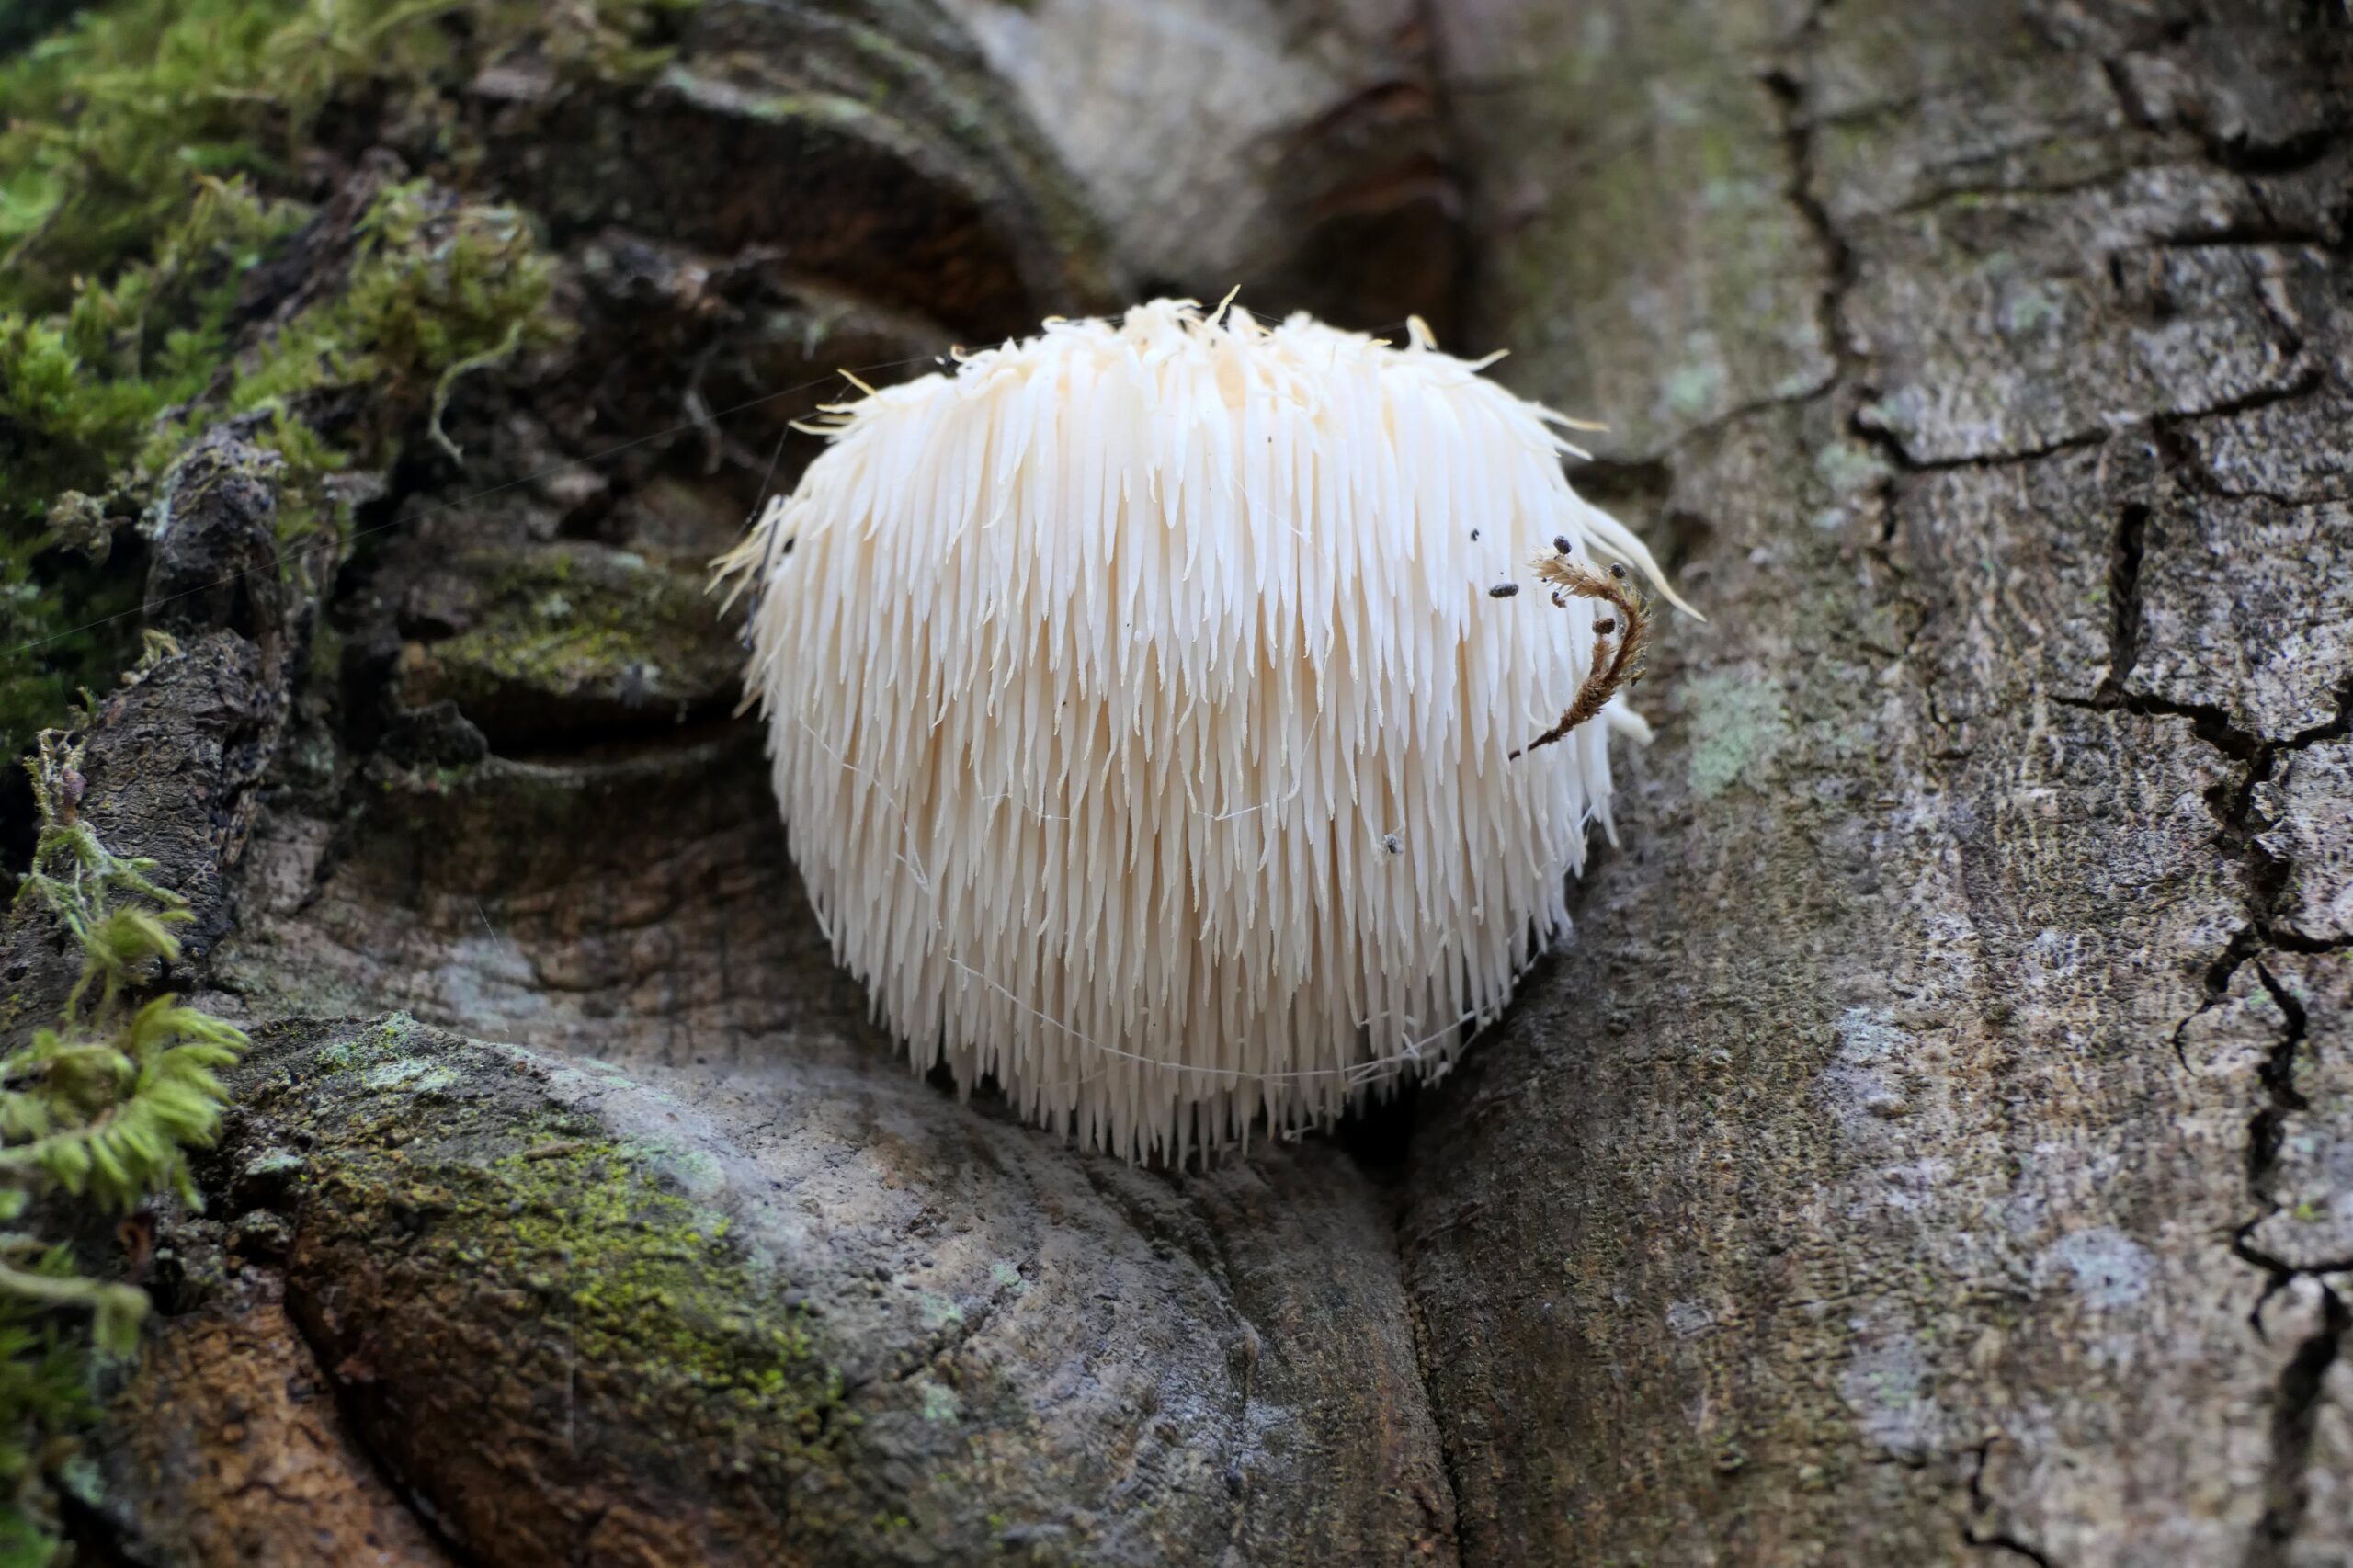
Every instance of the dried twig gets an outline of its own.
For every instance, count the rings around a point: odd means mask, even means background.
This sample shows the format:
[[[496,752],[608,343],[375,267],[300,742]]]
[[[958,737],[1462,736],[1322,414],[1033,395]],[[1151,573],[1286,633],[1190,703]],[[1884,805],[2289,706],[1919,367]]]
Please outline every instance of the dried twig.
[[[1592,670],[1557,725],[1509,755],[1510,760],[1560,740],[1600,713],[1610,699],[1641,675],[1649,629],[1649,607],[1631,590],[1626,567],[1613,562],[1605,575],[1563,554],[1540,558],[1534,564],[1538,576],[1553,586],[1553,603],[1563,606],[1571,597],[1609,605],[1618,614],[1595,620],[1596,643]]]

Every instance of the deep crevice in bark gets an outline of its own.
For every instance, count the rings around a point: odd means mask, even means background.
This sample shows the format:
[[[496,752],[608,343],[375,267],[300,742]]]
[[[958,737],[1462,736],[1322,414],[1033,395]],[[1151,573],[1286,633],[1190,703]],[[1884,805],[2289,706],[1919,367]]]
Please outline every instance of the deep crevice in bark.
[[[2338,1358],[2353,1314],[2334,1290],[2321,1289],[2322,1327],[2301,1345],[2278,1379],[2271,1430],[2272,1449],[2266,1483],[2266,1507],[2247,1547],[2245,1568],[2285,1568],[2292,1561],[2290,1549],[2303,1523],[2310,1499],[2308,1477],[2320,1408],[2325,1398],[2325,1379]]]
[[[1438,1429],[1440,1471],[1449,1491],[1452,1506],[1452,1546],[1458,1568],[1472,1568],[1480,1560],[1472,1551],[1466,1508],[1467,1495],[1452,1426],[1441,1422]],[[1415,1339],[1415,1360],[1426,1396],[1434,1414],[1439,1409],[1438,1402],[1430,1395],[1434,1386],[1431,1377],[1432,1346],[1422,1300],[1407,1281],[1408,1317]],[[1402,1251],[1405,1238],[1401,1226],[1396,1232]]]
[[[1972,1548],[2009,1554],[2042,1568],[2056,1568],[2050,1557],[2006,1530],[1979,1534],[1964,1520],[1962,1530],[1963,1539]],[[1984,1477],[1996,1439],[1991,1437],[1974,1447],[1968,1485],[1970,1510],[1972,1515],[1989,1515],[1995,1506],[1984,1489]]]
[[[2309,1102],[2296,1085],[2297,1055],[2307,1035],[2308,1020],[2300,1001],[2258,961],[2256,974],[2287,1020],[2287,1028],[2258,1070],[2258,1078],[2270,1101],[2250,1122],[2247,1153],[2247,1175],[2250,1185],[2257,1188],[2275,1165],[2286,1118],[2292,1113],[2309,1108]]]
[[[493,1568],[454,1534],[444,1513],[408,1480],[377,1437],[381,1424],[369,1419],[360,1403],[364,1388],[325,1359],[328,1348],[317,1338],[312,1314],[294,1310],[294,1296],[289,1292],[287,1316],[304,1355],[308,1357],[319,1386],[328,1392],[340,1428],[377,1478],[430,1540],[449,1557],[452,1568]]]
[[[2188,721],[2200,739],[2225,756],[2240,761],[2254,758],[2264,750],[2266,743],[2233,725],[2226,711],[2217,707],[2135,693],[2116,695],[2101,692],[2086,698],[2053,692],[2049,699],[2054,705],[2091,711],[2116,711],[2141,717],[2176,718]]]
[[[2119,694],[2138,660],[2142,624],[2140,580],[2151,508],[2144,503],[2131,503],[2120,514],[2109,581],[2112,609],[2109,667],[2102,682],[2103,692]]]

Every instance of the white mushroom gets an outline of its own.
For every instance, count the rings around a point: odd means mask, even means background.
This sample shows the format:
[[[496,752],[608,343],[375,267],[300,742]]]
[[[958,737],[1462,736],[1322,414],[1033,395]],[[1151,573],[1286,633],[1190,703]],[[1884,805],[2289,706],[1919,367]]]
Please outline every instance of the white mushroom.
[[[721,567],[755,588],[747,686],[764,708],[790,846],[830,939],[920,1071],[944,1060],[965,1091],[992,1075],[1026,1116],[1127,1157],[1165,1157],[1335,1118],[1368,1089],[1442,1072],[1543,948],[1568,929],[1564,878],[1582,868],[1588,823],[1610,829],[1607,729],[1640,729],[1621,703],[1544,749],[1510,755],[1558,719],[1595,667],[1597,600],[1499,592],[1560,543],[1657,570],[1629,531],[1574,494],[1561,468],[1563,417],[1517,398],[1414,328],[1404,348],[1297,317],[1269,329],[1245,313],[1163,300],[1112,322],[1051,322],[1040,335],[828,410],[829,446]]]

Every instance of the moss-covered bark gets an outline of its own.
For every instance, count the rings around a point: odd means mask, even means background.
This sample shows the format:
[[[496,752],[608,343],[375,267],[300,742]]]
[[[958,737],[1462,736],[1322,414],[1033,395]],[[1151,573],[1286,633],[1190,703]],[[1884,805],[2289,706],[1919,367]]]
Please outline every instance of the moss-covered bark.
[[[107,134],[0,150],[0,239],[52,247],[0,286],[12,648],[0,725],[48,722],[74,684],[105,685],[136,638],[20,644],[136,604],[180,649],[90,716],[92,810],[197,905],[205,999],[270,1031],[201,1217],[167,1223],[151,1275],[169,1312],[111,1429],[89,1540],[136,1562],[2331,1562],[2353,1541],[2343,1336],[2344,712],[2346,24],[2333,7],[1948,4],[1097,6],[1089,0],[402,6],[206,0],[213,38],[131,94],[77,98],[72,52],[44,56],[40,117]],[[1465,188],[1480,254],[1466,303],[1518,386],[1615,427],[1581,484],[1640,522],[1712,619],[1670,626],[1639,700],[1659,723],[1566,952],[1443,1090],[1341,1150],[1315,1141],[1185,1176],[1106,1166],[904,1074],[806,914],[749,728],[731,719],[733,634],[695,586],[755,499],[806,455],[789,429],[846,367],[872,381],[1149,279],[1215,295],[1236,280],[1370,324],[1453,308]],[[15,1028],[54,1006],[57,954],[24,927],[9,937]],[[1120,68],[1177,23],[1233,72]],[[85,46],[133,52],[171,8],[117,3]],[[195,125],[214,184],[152,160],[165,128]],[[1235,89],[1251,100],[1182,157],[1154,150]],[[1028,28],[1127,42],[1108,55],[1017,47]]]
[[[0,437],[54,469],[14,468],[6,519],[41,630],[90,612],[66,574],[82,570],[173,638],[142,680],[88,712],[93,812],[198,907],[190,980],[267,1035],[198,1215],[166,1216],[144,1275],[165,1309],[97,1446],[105,1482],[67,1512],[93,1552],[153,1562],[1364,1562],[1450,1559],[1451,1516],[1382,1198],[1342,1155],[1313,1147],[1178,1181],[1097,1165],[905,1074],[831,965],[790,871],[750,729],[731,722],[738,647],[700,582],[755,497],[806,455],[788,430],[851,370],[885,380],[966,341],[1113,299],[1137,265],[954,20],[926,4],[309,5],[303,0],[117,1],[70,45],[20,62],[17,98],[61,136],[0,142],[15,272]],[[1262,128],[1313,153],[1330,189],[1224,261],[1386,315],[1446,304],[1452,230],[1409,232],[1444,206],[1425,85],[1380,108],[1384,72],[1428,82],[1427,56],[1358,25],[1270,39],[1326,73]],[[35,658],[7,687],[25,726],[60,720],[67,687],[103,687],[138,640]],[[53,1005],[53,954],[17,929],[15,1028]],[[1378,237],[1412,298],[1311,259]],[[395,1005],[429,1022],[281,1022]],[[155,160],[192,142],[211,184]],[[1394,187],[1342,188],[1402,163]]]
[[[141,1411],[106,1451],[108,1522],[171,1560],[225,1561],[222,1542],[270,1536],[266,1517],[210,1483],[226,1444],[246,1466],[285,1470],[282,1459],[202,1433],[224,1341],[271,1343],[280,1297],[357,1436],[465,1562],[1211,1562],[1237,1543],[1258,1562],[1407,1562],[1446,1539],[1444,1493],[1379,1206],[1326,1151],[1170,1185],[1142,1172],[1077,1161],[1010,1120],[981,1118],[907,1078],[875,1078],[853,1051],[772,1062],[762,1074],[620,1070],[584,1057],[469,1042],[396,1016],[267,1028],[240,1073],[233,1132],[212,1162],[210,1216],[174,1233],[165,1361],[124,1399],[178,1390],[183,1403]],[[301,1471],[301,1481],[364,1521],[370,1487],[332,1451]],[[1291,1267],[1310,1248],[1331,1254],[1312,1282]],[[167,1494],[192,1484],[199,1509]]]

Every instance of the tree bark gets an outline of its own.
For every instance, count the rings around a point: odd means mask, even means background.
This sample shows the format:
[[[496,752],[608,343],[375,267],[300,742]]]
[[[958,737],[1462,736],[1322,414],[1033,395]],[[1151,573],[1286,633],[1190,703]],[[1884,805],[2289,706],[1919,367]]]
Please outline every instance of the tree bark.
[[[2353,24],[2302,0],[705,0],[650,74],[585,78],[526,50],[321,119],[313,224],[249,285],[239,347],[345,285],[372,195],[395,178],[528,208],[544,233],[565,340],[460,381],[433,427],[415,401],[336,548],[280,571],[282,482],[254,424],[221,426],[164,483],[187,528],[147,552],[151,619],[178,641],[90,723],[88,819],[196,903],[188,979],[257,1034],[199,1215],[165,1226],[153,1276],[164,1312],[98,1445],[106,1487],[74,1521],[100,1560],[165,1563],[1757,1563],[2323,1564],[2353,1556],[2353,1370],[2339,1362],[2353,1250],[2349,778],[2353,303],[2346,264]],[[808,454],[787,429],[850,369],[870,381],[1147,286],[1216,299],[1233,285],[1361,326],[1431,318],[1523,392],[1613,426],[1575,482],[1644,532],[1709,620],[1675,620],[1638,695],[1660,738],[1623,761],[1621,837],[1579,884],[1576,936],[1449,1080],[1341,1130],[1180,1173],[1082,1158],[992,1105],[912,1076],[829,956],[791,869],[704,564]],[[73,973],[30,915],[8,932],[9,1028],[39,1022]],[[323,428],[367,421],[349,395],[304,410]]]
[[[1494,83],[1461,117],[1483,178],[1481,331],[1520,345],[1519,386],[1617,424],[1594,479],[1646,515],[1710,623],[1673,627],[1644,697],[1662,740],[1634,762],[1628,846],[1583,882],[1577,940],[1419,1119],[1406,1186],[1404,1252],[1468,1562],[2322,1563],[2352,1552],[2343,1334],[2346,964],[2326,907],[2343,890],[2347,346],[2346,20],[2335,8],[1844,4],[1473,6],[1446,13],[1457,90]]]

